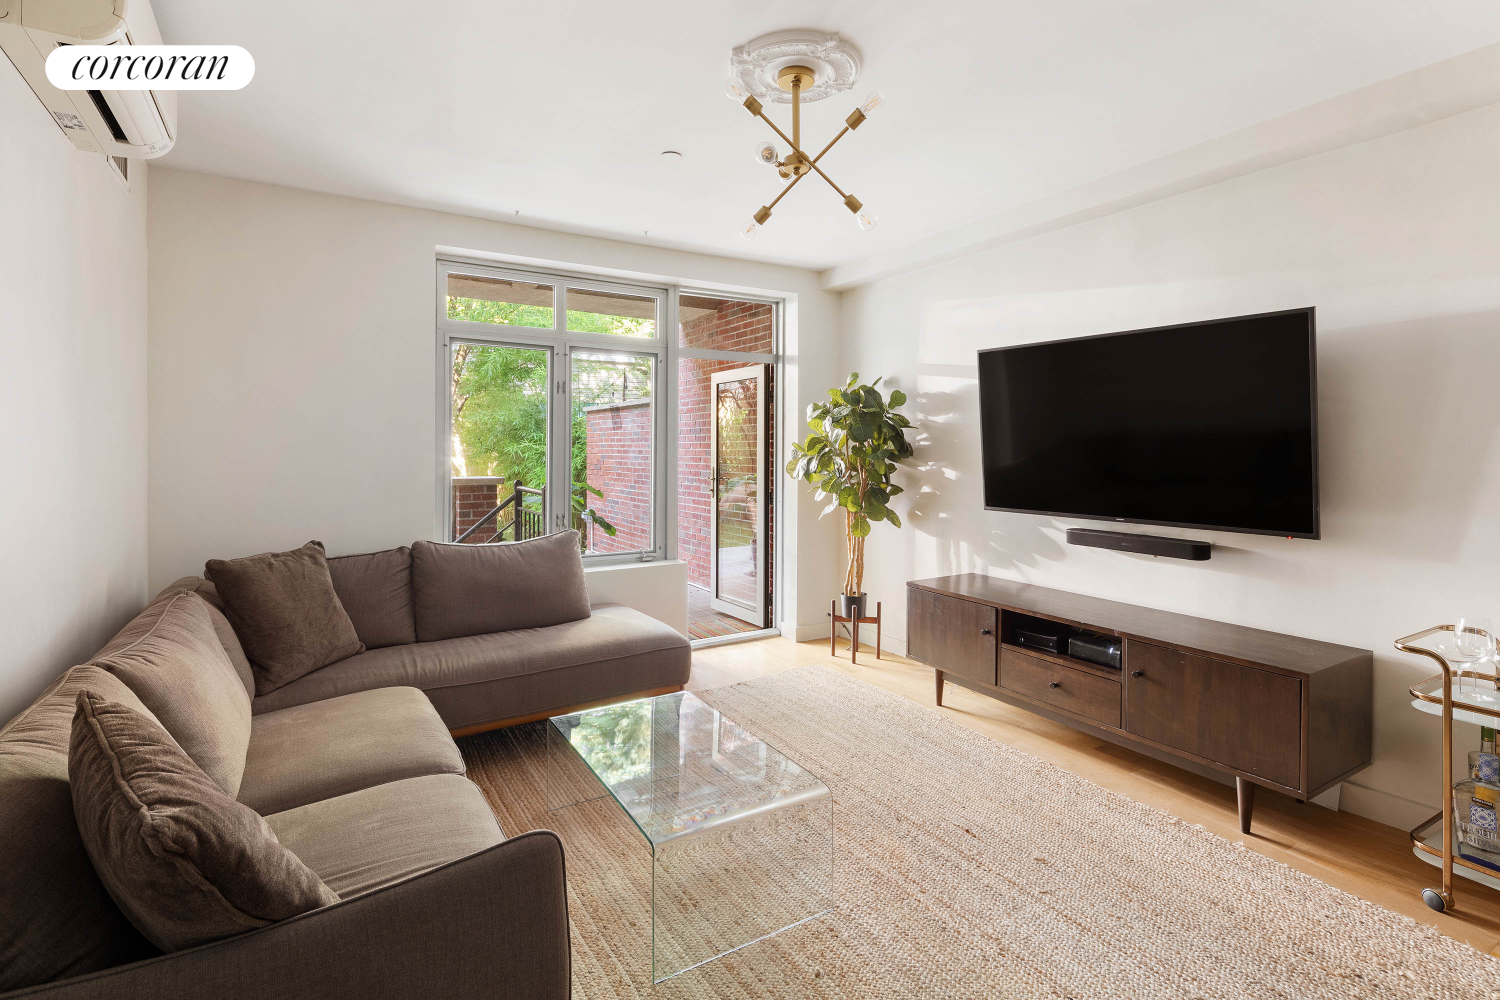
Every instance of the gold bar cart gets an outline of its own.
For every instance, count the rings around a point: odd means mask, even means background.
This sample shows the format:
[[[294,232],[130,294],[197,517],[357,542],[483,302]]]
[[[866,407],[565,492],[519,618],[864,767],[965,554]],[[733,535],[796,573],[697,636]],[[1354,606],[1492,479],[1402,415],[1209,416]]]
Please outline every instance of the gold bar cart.
[[[1452,731],[1454,719],[1492,728],[1500,727],[1500,691],[1495,691],[1496,674],[1453,668],[1443,654],[1431,647],[1438,644],[1433,638],[1456,631],[1454,625],[1440,625],[1397,640],[1394,644],[1398,650],[1427,657],[1439,664],[1442,672],[1410,687],[1414,707],[1426,713],[1442,717],[1442,754],[1443,810],[1410,831],[1414,855],[1442,869],[1441,889],[1422,889],[1423,901],[1433,910],[1441,912],[1454,910],[1453,879],[1454,873],[1500,890],[1500,874],[1457,855],[1455,836],[1455,812],[1453,802],[1453,760]],[[1491,690],[1455,691],[1453,682],[1461,676],[1489,683]],[[1441,834],[1433,832],[1441,820]]]

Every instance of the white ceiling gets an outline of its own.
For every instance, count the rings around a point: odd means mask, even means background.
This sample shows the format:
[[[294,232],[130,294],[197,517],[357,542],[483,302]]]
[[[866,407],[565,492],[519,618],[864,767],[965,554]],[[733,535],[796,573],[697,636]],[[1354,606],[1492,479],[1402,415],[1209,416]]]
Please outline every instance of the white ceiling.
[[[822,268],[880,253],[1500,39],[1500,5],[1491,0],[995,0],[987,2],[749,2],[570,0],[526,3],[456,0],[433,3],[152,0],[166,42],[239,44],[257,59],[256,79],[244,91],[183,93],[179,144],[161,163],[174,167],[650,243]],[[822,161],[832,178],[880,214],[879,228],[862,233],[834,193],[814,176],[788,195],[754,242],[740,239],[737,226],[782,186],[751,154],[769,131],[723,96],[729,49],[758,35],[790,26],[839,31],[861,49],[865,66],[855,91],[805,108],[804,144],[818,150],[870,88],[883,90],[888,104]],[[768,113],[789,131],[789,109],[776,105]],[[662,162],[663,149],[681,150],[679,163]]]

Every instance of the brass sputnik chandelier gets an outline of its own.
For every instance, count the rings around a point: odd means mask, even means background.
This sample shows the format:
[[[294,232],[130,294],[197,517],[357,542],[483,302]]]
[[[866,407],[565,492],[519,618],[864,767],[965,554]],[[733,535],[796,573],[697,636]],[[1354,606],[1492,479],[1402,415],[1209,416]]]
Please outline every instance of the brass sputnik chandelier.
[[[762,206],[740,228],[741,236],[750,240],[769,219],[776,204],[804,178],[815,171],[838,195],[864,231],[876,226],[878,219],[858,198],[840,188],[818,163],[840,139],[863,123],[884,102],[881,93],[873,92],[846,118],[844,127],[815,155],[809,155],[801,145],[801,105],[804,100],[815,100],[850,87],[859,65],[857,52],[838,36],[801,32],[783,32],[761,38],[735,50],[733,61],[736,68],[761,55],[759,78],[773,78],[776,87],[788,94],[791,107],[791,133],[790,137],[766,115],[764,106],[739,77],[730,79],[725,93],[767,124],[791,149],[782,157],[773,143],[764,141],[756,150],[757,161],[774,167],[787,186],[768,204]],[[809,96],[819,83],[817,70],[800,62],[785,61],[804,51],[811,61],[835,67],[821,89]],[[771,59],[782,65],[766,65]],[[788,98],[776,95],[783,102]]]

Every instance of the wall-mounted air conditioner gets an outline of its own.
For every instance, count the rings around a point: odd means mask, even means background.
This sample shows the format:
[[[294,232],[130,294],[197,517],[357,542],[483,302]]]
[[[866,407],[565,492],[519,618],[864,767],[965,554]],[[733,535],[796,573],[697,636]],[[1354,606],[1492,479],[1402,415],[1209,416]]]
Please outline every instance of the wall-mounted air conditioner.
[[[174,145],[177,129],[176,93],[172,91],[59,90],[48,81],[44,65],[49,54],[60,45],[159,45],[163,43],[148,0],[0,0],[0,45],[66,135],[78,149],[116,156],[150,158],[165,154]]]

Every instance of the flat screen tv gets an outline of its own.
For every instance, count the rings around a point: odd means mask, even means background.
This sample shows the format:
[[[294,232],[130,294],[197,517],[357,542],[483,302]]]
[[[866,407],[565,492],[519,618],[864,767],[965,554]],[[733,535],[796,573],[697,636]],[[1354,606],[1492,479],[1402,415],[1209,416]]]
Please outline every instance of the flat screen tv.
[[[1314,538],[1318,536],[1315,310],[1304,309],[980,351],[978,368],[985,507],[989,509],[1120,522]]]

